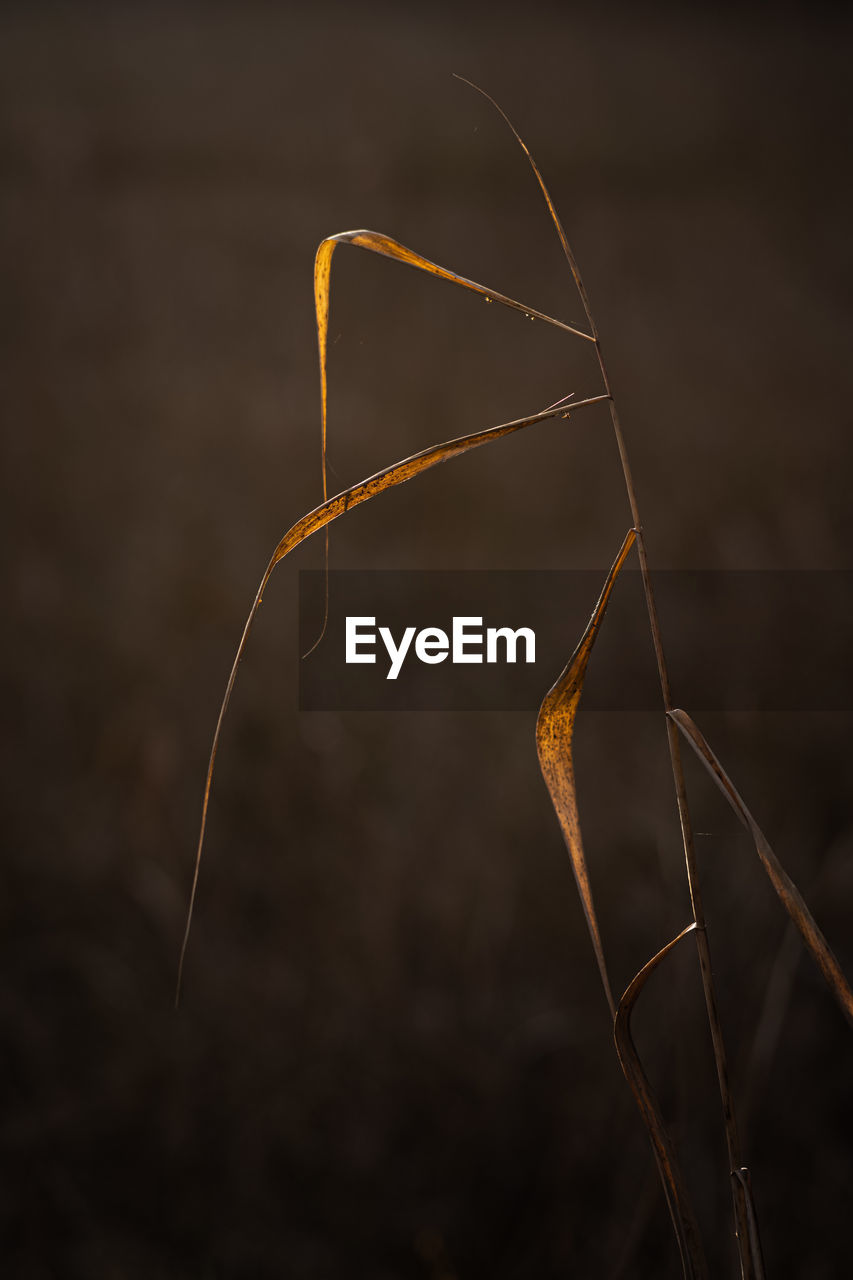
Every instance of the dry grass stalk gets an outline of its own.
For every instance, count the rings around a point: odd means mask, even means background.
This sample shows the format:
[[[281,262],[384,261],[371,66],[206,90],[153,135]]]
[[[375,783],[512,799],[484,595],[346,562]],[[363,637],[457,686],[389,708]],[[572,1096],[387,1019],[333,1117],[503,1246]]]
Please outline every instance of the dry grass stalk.
[[[699,1280],[707,1274],[702,1246],[676,1155],[631,1035],[631,1013],[649,977],[681,940],[692,934],[695,939],[722,1108],[734,1213],[734,1228],[742,1280],[763,1280],[764,1270],[748,1169],[743,1163],[715,989],[681,754],[680,735],[684,734],[751,835],[768,876],[847,1017],[853,1023],[853,995],[841,969],[794,884],[779,865],[759,827],[698,729],[686,713],[674,707],[648,560],[645,536],[627,451],[599,335],[577,262],[544,180],[529,150],[500,106],[478,86],[464,80],[486,98],[502,116],[525,153],[544,198],[585,312],[590,332],[585,332],[436,264],[384,234],[366,230],[346,232],[322,240],[315,260],[315,298],[321,381],[321,438],[323,502],[296,522],[282,538],[269,561],[248,616],[227,683],[214,733],[203,796],[201,821],[174,999],[179,1001],[198,884],[216,755],[237,672],[269,579],[277,564],[314,532],[325,530],[328,569],[328,525],[351,509],[443,462],[538,423],[604,401],[608,404],[633,524],[609,573],[587,629],[569,663],[542,703],[536,733],[540,763],[567,845],[611,1016],[619,1059],[649,1133],[679,1249],[684,1277]],[[538,413],[436,445],[395,463],[329,499],[327,483],[327,345],[331,263],[336,247],[349,244],[403,263],[554,326],[595,345],[603,391],[567,406],[564,401]],[[640,969],[617,1005],[612,992],[580,832],[571,750],[574,724],[587,664],[617,576],[635,542],[658,672],[693,921]]]

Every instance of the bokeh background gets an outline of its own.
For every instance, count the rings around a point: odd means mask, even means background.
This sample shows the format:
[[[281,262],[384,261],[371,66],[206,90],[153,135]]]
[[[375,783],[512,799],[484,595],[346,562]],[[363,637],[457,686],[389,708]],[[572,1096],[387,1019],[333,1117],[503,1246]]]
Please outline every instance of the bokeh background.
[[[544,6],[333,6],[280,4],[4,5],[0,14],[0,339],[3,469],[3,852],[0,915],[3,1109],[0,1235],[4,1273],[24,1279],[453,1278],[677,1276],[678,1265],[648,1146],[620,1071],[565,851],[536,764],[530,713],[298,713],[297,569],[322,563],[316,540],[276,571],[226,724],[181,1013],[172,998],[209,742],[228,667],[264,563],[283,530],[320,498],[318,384],[310,273],[321,237],[358,225],[386,231],[435,260],[572,323],[582,314],[524,158],[493,111],[450,73],[481,81],[514,117],[548,179],[587,278],[623,416],[653,562],[661,568],[850,569],[851,28],[832,8]],[[822,1280],[845,1274],[853,1171],[853,1042],[821,980],[785,939],[785,921],[746,838],[698,769],[689,774],[723,1015],[770,1275]],[[564,336],[389,262],[343,249],[335,257],[330,341],[330,462],[335,489],[425,445],[598,390],[589,351]],[[332,529],[337,568],[606,568],[629,521],[607,414],[593,409],[461,459],[355,512]],[[588,854],[616,987],[689,919],[660,717],[581,711],[576,763]],[[851,974],[853,899],[849,714],[712,715],[702,723]],[[688,945],[649,988],[637,1013],[637,1038],[679,1145],[715,1275],[733,1275],[723,1141],[694,956]],[[739,618],[708,616],[721,644],[738,654]]]

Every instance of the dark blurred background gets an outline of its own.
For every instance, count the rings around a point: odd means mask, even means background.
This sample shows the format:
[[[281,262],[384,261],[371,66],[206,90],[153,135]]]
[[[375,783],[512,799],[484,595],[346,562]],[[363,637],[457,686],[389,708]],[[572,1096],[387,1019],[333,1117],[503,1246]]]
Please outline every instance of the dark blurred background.
[[[312,256],[322,236],[361,225],[386,232],[451,268],[576,324],[582,313],[525,160],[493,110],[450,74],[468,75],[498,97],[529,142],[568,226],[597,313],[628,438],[651,557],[659,568],[850,569],[851,29],[832,8],[584,7],[276,5],[4,5],[0,17],[0,304],[4,543],[2,970],[2,1259],[6,1276],[114,1279],[263,1277],[457,1280],[678,1275],[678,1266],[645,1135],[621,1075],[571,873],[532,747],[535,706],[528,713],[297,713],[297,569],[321,565],[321,541],[305,545],[271,582],[225,730],[181,1013],[171,1003],[210,737],[231,658],[264,563],[283,530],[320,499],[318,382],[312,308]],[[813,966],[785,941],[785,919],[744,833],[691,760],[689,780],[725,1029],[770,1275],[822,1280],[846,1274],[853,1175],[853,1040]],[[599,390],[588,347],[463,292],[353,249],[335,255],[330,342],[330,466],[333,491],[420,447]],[[335,568],[606,568],[630,522],[606,412],[595,410],[518,435],[394,490],[332,527]],[[661,718],[580,710],[576,756],[587,850],[615,987],[689,919]],[[709,715],[701,724],[852,973],[853,852],[849,713]],[[677,1138],[715,1275],[734,1275],[723,1139],[694,953],[688,943],[650,985],[636,1014],[637,1039]],[[740,619],[710,614],[707,623],[737,658]]]

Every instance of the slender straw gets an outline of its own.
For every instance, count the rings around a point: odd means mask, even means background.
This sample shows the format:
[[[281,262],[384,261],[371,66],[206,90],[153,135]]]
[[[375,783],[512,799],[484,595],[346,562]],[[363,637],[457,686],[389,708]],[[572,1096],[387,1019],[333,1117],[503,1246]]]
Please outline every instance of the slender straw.
[[[695,849],[677,728],[667,713],[673,710],[670,682],[649,568],[643,527],[626,446],[603,354],[600,336],[578,266],[561,221],[537,165],[524,142],[499,104],[482,88],[461,76],[455,76],[486,98],[501,115],[525,153],[544,197],[556,229],[591,331],[608,404],[636,536],[636,542],[665,715],[667,734],[695,931],[696,943],[722,1107],[742,1276],[742,1280],[764,1280],[760,1253],[755,1257],[757,1229],[749,1200],[729,1079],[726,1054],[713,977],[711,958],[697,869]]]
[[[356,506],[436,465],[531,426],[558,417],[567,418],[575,411],[605,401],[604,394],[568,404],[569,395],[541,412],[432,446],[391,465],[323,502],[296,522],[282,538],[268,563],[245,624],[231,669],[215,727],[204,788],[200,826],[189,901],[179,959],[174,1001],[176,1010],[180,1002],[184,968],[196,901],[214,769],[225,716],[254,621],[261,605],[264,592],[276,565],[307,538]]]

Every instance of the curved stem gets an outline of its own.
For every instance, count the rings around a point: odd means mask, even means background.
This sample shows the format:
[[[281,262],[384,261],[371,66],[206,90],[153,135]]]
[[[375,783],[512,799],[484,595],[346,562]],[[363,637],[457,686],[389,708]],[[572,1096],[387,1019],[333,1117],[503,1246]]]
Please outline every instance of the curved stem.
[[[179,1005],[186,956],[196,900],[214,768],[224,720],[244,652],[268,582],[276,565],[307,538],[357,506],[435,466],[536,424],[560,417],[567,418],[575,411],[605,401],[606,395],[596,395],[567,405],[564,399],[544,411],[463,436],[425,449],[391,465],[323,502],[300,518],[280,540],[269,561],[249,612],[230,672],[215,728],[206,776],[198,841],[175,990],[175,1008]]]
[[[696,945],[721,1101],[742,1275],[743,1280],[760,1280],[759,1264],[752,1243],[758,1229],[752,1220],[744,1179],[739,1174],[743,1167],[734,1103],[729,1080],[727,1058],[714,981],[711,956],[705,921],[678,731],[668,714],[673,708],[670,682],[648,561],[643,527],[627,451],[599,336],[577,266],[564,236],[564,249],[574,276],[594,338],[597,357],[608,402],[628,499],[637,536],[637,549],[666,722],[667,737],[695,931]]]
[[[670,683],[647,556],[644,532],[626,446],[601,345],[600,336],[578,265],[563,226],[538,167],[524,142],[499,104],[477,85],[464,81],[490,101],[504,119],[525,153],[547,204],[583,307],[593,340],[610,414],[635,531],[638,555],[667,728],[667,736],[691,902],[700,970],[722,1106],[742,1276],[743,1280],[761,1280],[761,1263],[755,1257],[751,1242],[757,1229],[751,1220],[744,1180],[740,1175],[743,1165],[728,1072],[727,1060],[714,983],[710,951],[707,935],[678,732],[668,713],[673,710]]]

